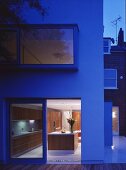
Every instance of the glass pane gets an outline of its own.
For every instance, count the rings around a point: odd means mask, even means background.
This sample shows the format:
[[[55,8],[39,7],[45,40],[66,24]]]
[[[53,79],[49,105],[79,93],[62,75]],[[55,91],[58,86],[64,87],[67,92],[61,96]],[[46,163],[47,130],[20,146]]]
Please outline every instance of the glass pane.
[[[110,53],[110,52],[108,47],[104,47],[104,53]]]
[[[17,44],[16,31],[0,30],[0,64],[15,64],[17,60]]]
[[[76,164],[81,163],[81,100],[79,99],[48,99],[47,102],[47,141],[47,162],[53,164],[58,163],[58,164],[63,162],[67,164],[75,162]]]
[[[109,46],[109,40],[104,40],[103,42],[104,46]]]
[[[42,129],[42,104],[34,104],[28,103],[30,104],[12,104],[10,108],[10,129],[10,134],[11,144],[10,142],[11,148],[11,158],[42,158],[43,156],[43,148]]]
[[[104,87],[105,87],[108,88],[106,87],[111,88],[116,88],[117,84],[116,83],[116,79],[105,79],[104,82]]]
[[[74,63],[73,52],[73,29],[24,29],[26,30],[22,30],[21,39],[21,57],[22,55],[21,62],[23,64],[72,64]]]
[[[117,70],[115,69],[104,69],[104,79],[116,79],[117,74]]]

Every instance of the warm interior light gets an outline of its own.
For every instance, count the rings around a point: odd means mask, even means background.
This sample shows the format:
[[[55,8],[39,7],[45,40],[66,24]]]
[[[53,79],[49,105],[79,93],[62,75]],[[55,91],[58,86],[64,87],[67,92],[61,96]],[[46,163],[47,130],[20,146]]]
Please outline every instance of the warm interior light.
[[[115,146],[113,145],[111,147],[113,151],[115,148]]]
[[[30,123],[34,123],[35,120],[29,120]]]
[[[116,112],[112,112],[112,118],[116,118]]]

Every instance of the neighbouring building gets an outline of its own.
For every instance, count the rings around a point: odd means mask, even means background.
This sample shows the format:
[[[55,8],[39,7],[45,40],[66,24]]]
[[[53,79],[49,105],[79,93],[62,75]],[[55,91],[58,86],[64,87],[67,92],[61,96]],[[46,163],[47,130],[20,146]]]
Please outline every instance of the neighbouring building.
[[[124,42],[124,33],[122,29],[121,27],[118,36],[118,41],[117,45],[111,45],[111,38],[104,38],[104,83],[104,98],[105,102],[110,102],[112,106],[111,113],[111,117],[112,119],[110,127],[111,127],[112,133],[113,135],[126,136],[126,93],[125,95],[126,89],[126,42]]]

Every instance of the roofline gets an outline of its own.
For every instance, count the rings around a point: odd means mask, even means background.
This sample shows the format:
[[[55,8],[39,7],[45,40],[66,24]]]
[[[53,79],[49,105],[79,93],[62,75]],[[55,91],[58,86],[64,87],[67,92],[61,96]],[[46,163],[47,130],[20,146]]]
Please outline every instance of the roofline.
[[[113,38],[109,37],[103,37],[103,39],[110,39],[111,40]]]
[[[48,23],[50,24],[0,24],[0,29],[2,29],[6,28],[4,29],[9,28],[30,28],[28,27],[35,28],[54,28],[52,29],[59,28],[64,28],[62,27],[66,28],[70,28],[74,27],[77,28],[78,32],[79,30],[78,24],[74,23],[69,24],[63,23],[65,24],[52,24]]]

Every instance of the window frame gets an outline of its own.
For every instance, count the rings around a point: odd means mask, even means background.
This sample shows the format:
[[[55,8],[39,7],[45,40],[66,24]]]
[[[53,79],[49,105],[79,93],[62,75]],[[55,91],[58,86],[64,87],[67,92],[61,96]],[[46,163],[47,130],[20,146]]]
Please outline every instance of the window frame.
[[[4,66],[3,65],[5,66],[8,65],[9,67],[10,64],[13,65],[19,64],[20,51],[19,50],[19,38],[20,40],[19,34],[19,30],[15,27],[10,27],[10,28],[3,26],[5,27],[0,26],[0,32],[1,30],[6,31],[10,32],[9,31],[11,32],[15,32],[16,34],[16,57],[17,55],[16,59],[16,63],[15,64],[7,63],[0,63],[0,66]]]
[[[6,160],[7,162],[16,163],[28,163],[26,164],[30,163],[34,164],[38,163],[40,164],[44,163],[44,165],[47,161],[47,143],[46,126],[45,122],[46,118],[46,100],[41,98],[32,98],[26,97],[28,98],[6,98],[5,101],[5,105],[6,115],[5,113],[6,119],[6,127],[7,127],[5,131],[6,137]],[[18,104],[37,103],[37,104],[39,103],[43,105],[42,118],[43,116],[42,123],[42,127],[43,129],[42,134],[43,150],[43,157],[41,158],[12,158],[10,152],[11,147],[10,144],[11,140],[10,133],[11,132],[10,125],[10,119],[11,121],[10,112],[10,105],[14,103],[17,104]]]
[[[117,86],[117,69],[110,69],[112,68],[108,69],[110,68],[106,68],[103,70],[115,70],[116,72],[116,78],[115,79],[113,78],[106,79],[106,80],[115,80],[116,82],[116,87],[108,87],[110,86],[106,87],[105,88],[105,83],[104,84],[104,89],[111,89],[109,90],[114,89],[118,89]],[[105,76],[104,77],[104,83],[105,81]]]
[[[109,38],[104,38],[103,41],[103,48],[104,54],[111,54],[111,39]],[[108,45],[104,46],[104,41],[107,41],[108,43]],[[106,53],[104,50],[105,47],[109,49],[108,50]]]
[[[14,25],[10,25],[8,29],[8,26],[6,25],[1,25],[0,31],[1,29],[5,30],[5,29],[9,30],[13,30],[17,31],[17,63],[15,64],[0,64],[0,68],[4,68],[9,69],[7,68],[16,69],[43,69],[47,70],[52,69],[67,69],[69,70],[73,69],[77,70],[78,68],[78,38],[79,29],[77,24],[22,24],[18,26]],[[20,59],[21,61],[21,51],[20,47],[21,37],[21,29],[23,29],[24,28],[42,29],[73,29],[73,59],[74,63],[72,64],[21,64]]]

